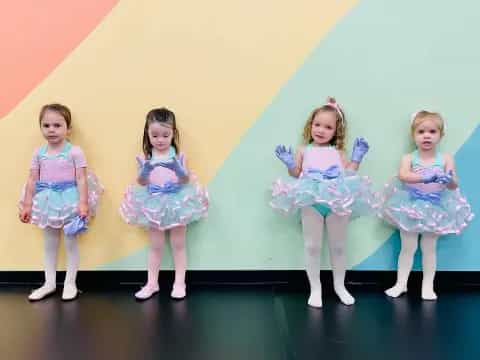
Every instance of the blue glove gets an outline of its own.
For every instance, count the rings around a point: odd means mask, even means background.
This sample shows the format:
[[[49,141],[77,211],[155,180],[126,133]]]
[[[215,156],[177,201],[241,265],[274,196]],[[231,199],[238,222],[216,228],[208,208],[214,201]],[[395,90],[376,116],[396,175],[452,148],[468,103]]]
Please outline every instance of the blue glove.
[[[88,229],[87,224],[87,219],[77,216],[70,222],[64,226],[63,230],[65,235],[70,236],[74,236],[79,234],[87,230]]]
[[[137,159],[138,164],[140,171],[139,169],[139,174],[138,176],[143,179],[148,179],[151,173],[156,166],[158,166],[157,164],[153,164],[152,165],[151,160],[147,160],[143,161],[138,158]]]
[[[295,168],[295,162],[293,154],[291,147],[287,150],[285,146],[283,145],[277,145],[275,152],[277,158],[285,164],[289,170]]]
[[[438,177],[439,175],[435,173],[429,171],[422,175],[422,180],[421,182],[426,184],[430,183],[437,182]]]
[[[453,171],[451,170],[447,173],[437,175],[437,177],[435,180],[436,183],[444,184],[447,185],[453,181]]]
[[[351,161],[358,163],[360,163],[362,160],[364,156],[368,151],[369,150],[369,146],[367,142],[364,138],[356,138],[354,142],[353,148],[352,150]]]
[[[177,177],[180,178],[186,177],[188,174],[187,170],[183,165],[183,160],[184,158],[183,153],[179,158],[175,157],[171,159],[171,160],[158,162],[156,165],[164,167],[174,171]]]

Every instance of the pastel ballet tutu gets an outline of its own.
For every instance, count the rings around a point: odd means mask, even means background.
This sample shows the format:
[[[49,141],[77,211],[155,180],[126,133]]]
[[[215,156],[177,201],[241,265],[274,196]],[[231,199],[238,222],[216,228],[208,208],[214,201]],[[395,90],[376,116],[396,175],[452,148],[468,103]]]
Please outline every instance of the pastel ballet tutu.
[[[385,185],[382,209],[380,213],[380,217],[399,229],[409,232],[416,232],[421,233],[428,232],[440,235],[461,233],[463,230],[474,217],[471,207],[466,198],[462,195],[458,189],[452,190],[446,188],[440,191],[434,192],[422,192],[403,183],[397,178],[393,178],[392,181]]]
[[[78,210],[79,194],[75,181],[69,182],[38,182],[36,188],[32,201],[32,208],[31,223],[43,228],[49,227],[56,228],[60,228],[74,220],[78,215]],[[93,173],[87,172],[89,216],[95,215],[99,202],[100,197],[103,192],[103,187]],[[19,203],[19,208],[22,209],[25,195],[25,185]]]
[[[313,176],[307,174],[297,178],[291,177],[278,179],[274,183],[272,189],[272,197],[270,204],[274,209],[284,214],[294,214],[301,208],[317,205],[321,205],[328,208],[337,215],[355,217],[376,214],[381,202],[380,195],[372,190],[371,182],[368,177],[359,175],[358,173],[348,170],[343,170],[339,175],[334,178],[327,178],[313,174]]]
[[[120,208],[120,214],[127,223],[150,229],[165,230],[175,227],[185,225],[198,220],[207,216],[209,203],[208,194],[205,188],[196,183],[192,183],[182,184],[176,183],[169,187],[157,185],[152,185],[142,186],[135,184],[130,185],[126,192]]]

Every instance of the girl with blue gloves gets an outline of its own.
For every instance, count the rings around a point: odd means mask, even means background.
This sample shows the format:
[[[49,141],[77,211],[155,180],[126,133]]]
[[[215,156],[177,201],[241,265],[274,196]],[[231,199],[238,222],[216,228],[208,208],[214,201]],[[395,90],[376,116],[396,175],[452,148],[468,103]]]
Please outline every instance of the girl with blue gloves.
[[[438,113],[423,110],[413,114],[411,121],[411,134],[417,149],[412,153],[403,156],[398,175],[385,188],[381,217],[400,230],[401,246],[398,262],[397,283],[385,292],[389,297],[397,297],[406,292],[408,278],[411,270],[419,236],[421,234],[421,241],[423,276],[421,296],[425,300],[435,300],[437,296],[434,290],[434,279],[436,267],[436,246],[438,237],[447,234],[460,234],[473,217],[470,205],[458,190],[458,181],[452,156],[438,151],[437,146],[444,134],[444,121]]]
[[[159,291],[158,276],[165,239],[165,231],[169,229],[175,268],[175,278],[171,294],[172,298],[181,299],[186,296],[185,276],[187,263],[185,241],[187,224],[207,216],[208,206],[208,196],[205,188],[197,184],[193,176],[187,167],[184,154],[179,152],[179,134],[174,113],[166,108],[152,109],[146,116],[143,137],[143,154],[137,156],[138,172],[137,183],[130,186],[127,190],[120,209],[121,215],[127,223],[139,226],[148,230],[150,242],[150,247],[148,257],[148,279],[146,285],[134,295],[138,300],[145,300],[151,297]]]
[[[342,302],[347,305],[352,305],[355,300],[345,287],[344,283],[346,268],[345,246],[347,226],[349,219],[363,214],[374,214],[379,205],[379,195],[371,191],[371,184],[367,177],[358,175],[356,171],[369,148],[368,143],[362,138],[357,138],[354,144],[351,159],[346,158],[345,153],[346,119],[343,111],[334,98],[328,98],[326,103],[312,112],[304,126],[303,137],[304,143],[294,155],[291,148],[287,149],[283,144],[276,147],[275,154],[286,165],[290,178],[280,179],[274,183],[271,204],[273,208],[285,214],[292,214],[301,211],[305,250],[306,270],[310,286],[309,306],[322,307],[322,291],[320,279],[320,258],[324,226],[328,233],[328,239],[335,291]]]
[[[40,129],[47,143],[34,151],[30,169],[30,173],[19,204],[20,213],[19,218],[24,223],[32,223],[43,229],[45,242],[45,284],[28,295],[31,301],[40,300],[56,291],[56,275],[57,253],[62,227],[64,232],[65,246],[67,257],[67,269],[62,296],[62,300],[71,300],[77,297],[76,277],[79,261],[79,253],[77,243],[77,235],[87,229],[87,222],[89,217],[94,215],[101,194],[104,190],[93,173],[87,172],[87,163],[83,152],[80,147],[73,145],[66,139],[71,129],[71,112],[66,106],[59,104],[50,104],[42,107],[39,118]]]

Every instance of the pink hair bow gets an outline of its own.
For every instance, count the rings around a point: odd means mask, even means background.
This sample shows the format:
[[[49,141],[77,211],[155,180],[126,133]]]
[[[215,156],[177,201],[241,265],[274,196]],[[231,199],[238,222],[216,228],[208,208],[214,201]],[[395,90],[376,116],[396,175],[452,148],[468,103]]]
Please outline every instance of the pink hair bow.
[[[327,97],[326,103],[323,105],[328,106],[334,108],[337,112],[342,120],[343,122],[344,120],[343,114],[340,107],[334,98],[330,97]]]

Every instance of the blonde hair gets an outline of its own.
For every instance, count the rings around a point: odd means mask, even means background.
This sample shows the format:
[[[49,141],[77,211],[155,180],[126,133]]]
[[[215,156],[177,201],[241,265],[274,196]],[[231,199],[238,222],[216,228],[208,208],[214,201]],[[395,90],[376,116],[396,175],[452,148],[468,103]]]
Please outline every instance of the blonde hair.
[[[335,133],[331,140],[330,140],[329,144],[333,146],[338,150],[343,151],[345,150],[346,126],[345,113],[337,106],[337,108],[327,103],[324,105],[313,110],[306,122],[304,127],[303,134],[303,141],[305,144],[309,144],[313,142],[311,131],[313,121],[316,115],[321,112],[329,112],[334,114],[336,119],[336,128]],[[332,98],[334,102],[335,100]]]
[[[445,124],[443,119],[439,113],[423,110],[414,114],[414,115],[411,122],[411,135],[413,138],[415,130],[415,129],[425,121],[430,119],[435,121],[437,125],[440,132],[441,137],[445,136],[444,135]]]

